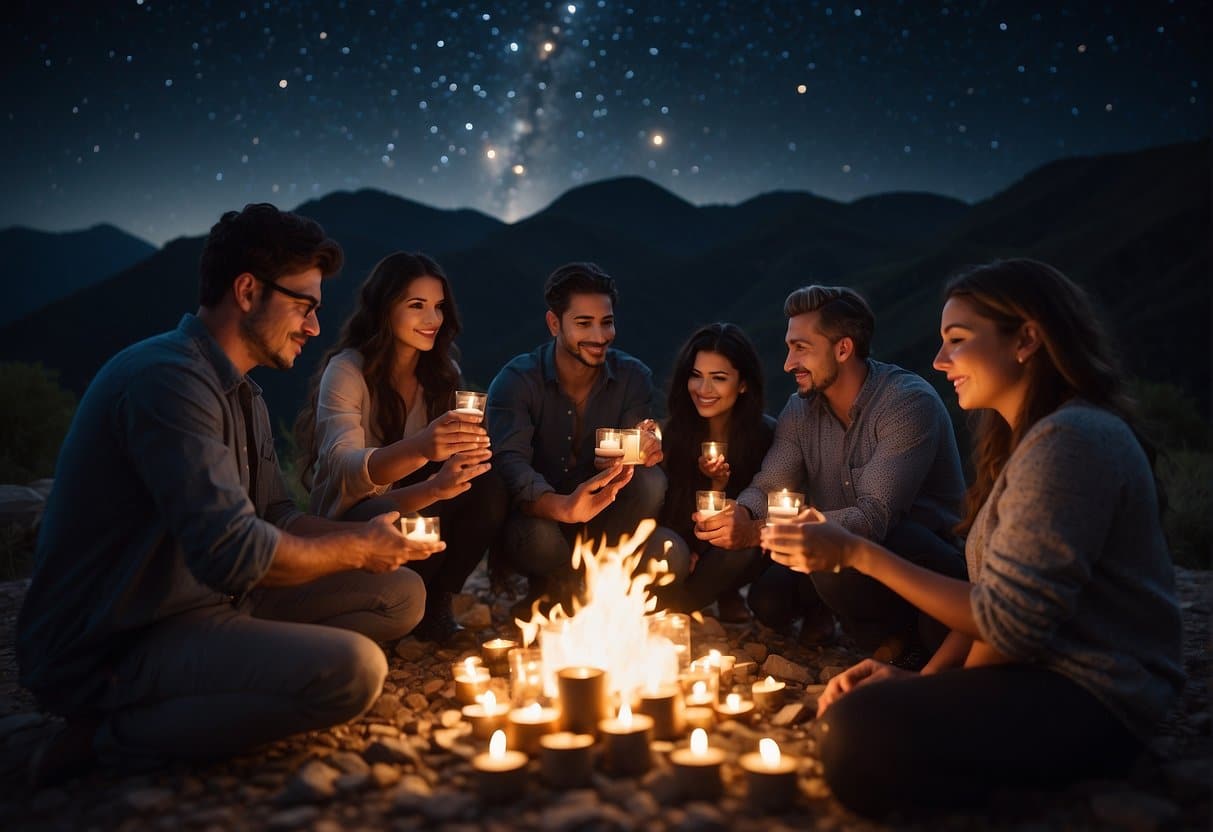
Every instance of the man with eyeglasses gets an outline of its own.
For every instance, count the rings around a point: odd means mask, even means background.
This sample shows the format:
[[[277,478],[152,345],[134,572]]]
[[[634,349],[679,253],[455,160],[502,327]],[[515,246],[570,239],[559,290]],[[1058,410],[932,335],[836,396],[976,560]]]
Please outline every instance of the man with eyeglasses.
[[[262,203],[225,213],[209,234],[200,262],[200,307],[174,330],[135,344],[112,358],[95,377],[80,403],[64,445],[39,536],[33,578],[18,620],[17,647],[22,682],[46,709],[66,717],[67,727],[40,748],[31,761],[30,778],[39,785],[63,778],[93,762],[224,756],[287,735],[343,722],[365,712],[378,696],[388,667],[379,642],[409,633],[424,611],[424,586],[415,572],[399,567],[443,548],[406,539],[389,513],[365,523],[340,523],[302,514],[292,503],[276,456],[269,417],[258,386],[246,374],[258,365],[290,369],[309,338],[317,335],[322,281],[341,269],[342,249],[315,222]]]

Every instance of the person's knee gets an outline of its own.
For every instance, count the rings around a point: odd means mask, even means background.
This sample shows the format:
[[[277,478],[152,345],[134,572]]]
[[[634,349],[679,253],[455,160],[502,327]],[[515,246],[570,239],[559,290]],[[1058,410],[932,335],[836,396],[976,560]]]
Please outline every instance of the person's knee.
[[[866,692],[861,689],[848,694],[831,705],[822,719],[819,730],[818,749],[824,779],[837,799],[854,811],[871,816],[882,816],[891,808],[893,786],[884,775],[888,767],[888,761],[882,749],[887,738],[879,728],[879,711],[874,712],[868,697],[859,695]]]
[[[668,482],[664,471],[658,466],[648,467],[636,466],[632,479],[619,493],[616,502],[616,510],[627,511],[630,521],[637,525],[645,518],[656,518],[660,513],[664,501]]]
[[[747,594],[747,604],[758,621],[768,627],[775,629],[786,627],[795,618],[796,608],[795,593],[790,591],[786,581],[791,579],[780,580],[779,568],[774,565],[753,581]]]
[[[389,631],[383,640],[389,641],[403,637],[409,633],[417,626],[424,614],[425,602],[427,591],[422,577],[411,569],[403,567],[380,576],[383,580],[384,612],[389,621]]]
[[[515,511],[507,518],[504,536],[503,553],[514,570],[529,577],[545,576],[571,568],[571,549],[558,522],[529,516]]]
[[[355,632],[335,629],[329,635],[329,649],[317,652],[318,657],[323,657],[322,676],[311,688],[315,707],[321,711],[329,724],[337,724],[356,718],[367,711],[379,697],[388,671],[387,661],[383,650],[372,640]]]
[[[666,572],[674,577],[673,583],[681,583],[685,581],[690,571],[690,551],[685,541],[676,532],[664,527],[657,527],[646,542],[640,568],[645,569],[649,563],[655,560],[664,560],[666,564]]]

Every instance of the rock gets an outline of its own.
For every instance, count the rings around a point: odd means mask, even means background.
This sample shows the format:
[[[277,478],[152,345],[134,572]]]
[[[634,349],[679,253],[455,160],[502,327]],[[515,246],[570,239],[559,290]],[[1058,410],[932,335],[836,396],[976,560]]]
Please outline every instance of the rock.
[[[375,737],[395,737],[399,736],[400,732],[396,726],[373,723],[368,726],[368,736]]]
[[[827,665],[822,668],[818,677],[818,681],[822,683],[827,683],[830,679],[846,670],[847,666],[835,665]]]
[[[642,779],[642,786],[659,805],[666,807],[675,805],[681,797],[679,787],[672,771],[665,769],[653,769]]]
[[[311,760],[303,765],[289,780],[278,798],[280,804],[289,805],[313,803],[325,801],[333,797],[336,791],[334,783],[341,773],[318,760]]]
[[[795,724],[803,719],[809,713],[806,705],[802,702],[795,702],[783,706],[770,721],[773,726],[784,727]]]
[[[311,823],[319,817],[320,811],[314,806],[299,806],[293,808],[280,811],[270,816],[266,821],[267,828],[271,830],[292,830]]]
[[[393,694],[382,694],[370,711],[372,715],[377,716],[390,721],[393,721],[397,713],[401,711],[403,707],[402,703],[399,697]]]
[[[344,774],[363,774],[368,772],[371,766],[360,756],[351,752],[336,752],[328,756],[324,762],[333,768]]]
[[[613,806],[595,803],[563,803],[546,809],[540,814],[539,828],[545,832],[571,832],[582,829],[609,830],[629,830],[634,827],[629,818]]]
[[[182,818],[185,825],[199,827],[215,827],[230,829],[236,825],[236,817],[231,807],[219,806],[217,807],[208,807],[186,814]]]
[[[167,789],[159,788],[139,788],[126,792],[122,797],[122,803],[128,808],[139,813],[148,812],[161,807],[172,800],[173,792]]]
[[[755,663],[762,664],[766,659],[769,652],[767,646],[760,642],[750,642],[743,646],[743,650]]]
[[[416,711],[423,711],[429,708],[429,700],[424,694],[415,692],[408,695],[405,699],[405,703],[411,708]]]
[[[792,662],[777,654],[770,654],[764,662],[760,672],[762,676],[771,676],[781,680],[797,682],[803,684],[808,683],[811,678],[808,668]]]
[[[369,770],[365,772],[350,773],[342,775],[334,781],[334,785],[338,792],[345,794],[359,791],[365,788],[370,781]]]
[[[425,656],[428,651],[428,645],[411,638],[401,639],[396,646],[395,651],[396,655],[405,660],[411,662],[415,662]]]
[[[425,779],[415,774],[407,774],[402,777],[399,784],[391,795],[394,807],[399,811],[412,812],[419,811],[421,806],[432,794],[432,787]]]
[[[478,604],[476,596],[469,593],[458,593],[453,595],[452,594],[451,605],[452,614],[457,620],[472,608]]]
[[[828,785],[822,777],[811,777],[806,779],[801,780],[801,789],[804,794],[811,799],[818,800],[829,798],[831,795],[831,791]]]
[[[398,768],[384,763],[377,763],[370,767],[370,782],[377,788],[383,789],[394,785],[401,780],[401,774]]]
[[[470,630],[480,630],[488,628],[492,625],[491,609],[484,603],[474,605],[461,615],[456,614],[456,621],[462,626]]]
[[[684,819],[674,828],[680,832],[724,832],[727,828],[727,820],[719,808],[712,804],[700,801],[687,803],[684,809]]]
[[[630,817],[640,821],[646,821],[660,813],[660,805],[651,793],[644,791],[635,791],[625,802],[624,807]]]
[[[443,689],[447,683],[442,679],[430,679],[425,682],[422,687],[422,693],[427,697],[431,697]]]
[[[420,807],[421,813],[429,820],[433,822],[445,822],[453,820],[463,814],[471,812],[476,806],[476,799],[470,794],[448,790],[435,792],[423,801]]]
[[[363,760],[372,766],[376,763],[401,764],[409,763],[419,764],[420,760],[417,752],[410,743],[405,742],[398,738],[381,738],[371,743],[363,753]]]
[[[442,712],[440,718],[441,723],[444,728],[452,728],[458,725],[462,722],[462,715],[461,711],[453,709],[447,709]]]
[[[715,617],[705,616],[699,628],[700,640],[708,640],[715,639],[726,640],[727,636],[726,632],[720,622]]]
[[[1141,792],[1133,791],[1117,791],[1094,795],[1090,802],[1092,810],[1098,819],[1108,825],[1139,832],[1147,832],[1163,828],[1174,822],[1180,815],[1180,808],[1170,801]]]

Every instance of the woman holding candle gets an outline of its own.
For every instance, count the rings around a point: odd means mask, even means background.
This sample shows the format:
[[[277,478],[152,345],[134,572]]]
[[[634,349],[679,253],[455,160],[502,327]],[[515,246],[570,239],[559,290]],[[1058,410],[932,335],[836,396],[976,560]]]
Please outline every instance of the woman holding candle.
[[[449,283],[440,266],[426,255],[395,252],[378,263],[362,285],[356,309],[343,326],[336,343],[321,362],[313,380],[310,402],[296,423],[297,440],[304,453],[303,480],[311,489],[311,511],[336,519],[362,519],[387,511],[434,513],[441,518],[447,545],[444,553],[410,565],[424,578],[427,590],[426,613],[413,635],[430,640],[446,640],[458,630],[450,610],[451,594],[460,590],[503,520],[507,499],[499,478],[489,473],[489,436],[474,414],[451,410],[453,393],[461,384],[454,340],[461,327]]]
[[[730,323],[716,323],[699,328],[685,343],[675,360],[668,397],[669,419],[664,432],[665,469],[669,483],[660,523],[679,535],[676,545],[689,546],[696,556],[693,572],[682,585],[667,588],[659,594],[666,604],[683,612],[694,612],[716,601],[723,621],[748,620],[748,612],[737,591],[760,573],[767,563],[758,548],[731,550],[718,548],[698,539],[693,532],[697,491],[715,491],[734,499],[756,473],[774,437],[774,420],[763,413],[763,376],[758,355],[751,341],[739,327]],[[703,452],[705,443],[715,443],[711,459]]]
[[[919,676],[868,660],[833,678],[819,701],[825,724],[821,749],[826,778],[842,802],[867,813],[914,806],[974,803],[1005,784],[1055,785],[1081,778],[1110,776],[1125,772],[1182,686],[1180,626],[1171,562],[1161,530],[1151,445],[1137,433],[1113,356],[1083,291],[1050,266],[1029,260],[1009,260],[974,268],[950,282],[941,319],[942,345],[933,364],[953,383],[961,408],[979,413],[975,435],[975,480],[966,499],[968,583],[924,570],[808,511],[795,524],[780,524],[762,535],[777,560],[801,572],[851,566],[876,579],[951,628],[951,634]]]

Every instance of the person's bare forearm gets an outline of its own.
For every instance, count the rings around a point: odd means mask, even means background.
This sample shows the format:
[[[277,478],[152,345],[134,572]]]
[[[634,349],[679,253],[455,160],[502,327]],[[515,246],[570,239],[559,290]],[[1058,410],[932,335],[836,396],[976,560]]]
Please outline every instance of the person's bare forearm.
[[[534,501],[522,503],[521,507],[524,512],[534,517],[551,520],[561,523],[567,523],[567,497],[553,492],[547,492]]]
[[[952,630],[921,671],[924,676],[963,666],[974,642],[973,639],[963,633]]]
[[[313,518],[308,519],[345,527],[341,530],[325,534],[317,532],[315,536],[302,536],[287,532],[282,533],[269,569],[258,584],[268,587],[299,585],[333,573],[361,568],[365,558],[363,538],[351,527],[363,524],[350,524]],[[291,524],[293,529],[300,521]]]
[[[367,468],[371,481],[381,486],[397,481],[415,472],[425,465],[429,460],[421,450],[420,444],[411,438],[400,440],[374,450],[367,461]]]
[[[857,570],[879,581],[917,608],[953,630],[975,639],[980,638],[970,599],[971,584],[967,581],[951,578],[912,563],[863,538],[857,538],[856,550],[847,562]]]

